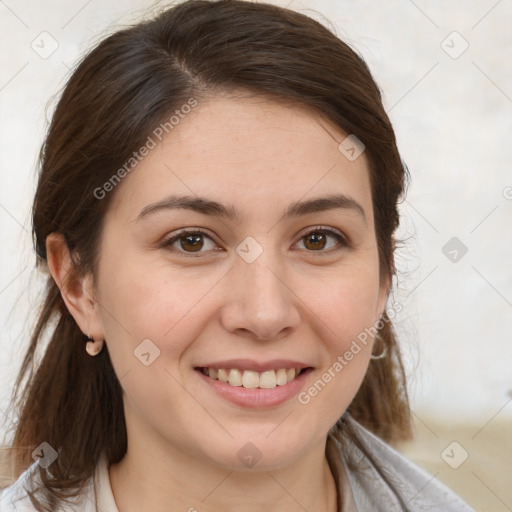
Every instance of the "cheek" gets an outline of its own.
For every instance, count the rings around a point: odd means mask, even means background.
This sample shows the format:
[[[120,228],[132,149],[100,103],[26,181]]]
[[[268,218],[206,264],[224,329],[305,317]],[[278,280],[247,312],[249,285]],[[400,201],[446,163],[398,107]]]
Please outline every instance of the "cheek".
[[[323,283],[321,290],[315,294],[312,308],[323,322],[325,329],[323,336],[330,340],[331,352],[338,354],[344,352],[353,340],[361,333],[375,324],[378,319],[377,314],[379,299],[379,282],[378,273],[362,265],[352,265],[344,268],[329,280]]]
[[[166,264],[152,265],[146,261],[138,261],[133,258],[116,264],[105,264],[100,298],[103,308],[102,320],[109,349],[119,365],[124,365],[118,370],[126,372],[133,363],[133,353],[144,340],[150,339],[160,351],[161,362],[165,361],[166,365],[175,365],[189,342],[200,336],[201,322],[197,315],[203,310],[201,301],[205,299],[219,278],[204,276],[200,277],[186,269],[171,272]]]
[[[325,365],[318,370],[307,386],[302,389],[297,396],[299,406],[307,422],[314,423],[321,423],[322,428],[330,428],[338,421],[340,417],[347,409],[357,393],[366,374],[371,354],[371,342],[358,342],[357,335],[361,332],[357,329],[352,329],[356,336],[349,336],[345,338],[339,337],[330,345],[328,358]],[[347,332],[351,330],[347,328]]]
[[[339,418],[340,413],[346,409],[358,390],[365,375],[371,355],[372,339],[372,328],[377,324],[376,312],[379,290],[378,275],[363,267],[359,269],[354,266],[348,269],[335,279],[331,280],[329,286],[324,286],[322,292],[315,295],[313,310],[321,321],[316,323],[320,330],[317,335],[324,343],[326,356],[314,382],[298,397],[301,404],[306,405],[310,404],[321,411],[322,415],[333,423]]]

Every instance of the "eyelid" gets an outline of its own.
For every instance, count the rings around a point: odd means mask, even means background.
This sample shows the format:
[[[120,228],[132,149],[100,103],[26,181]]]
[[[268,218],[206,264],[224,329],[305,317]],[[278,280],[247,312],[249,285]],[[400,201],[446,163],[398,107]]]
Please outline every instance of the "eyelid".
[[[327,250],[311,251],[305,250],[306,252],[318,255],[318,256],[329,255],[345,248],[351,247],[351,242],[348,236],[347,236],[335,228],[319,225],[307,227],[298,237],[297,243],[303,238],[311,233],[322,232],[337,239],[339,244],[335,247]],[[174,233],[172,236],[166,237],[162,242],[160,246],[172,252],[177,253],[186,257],[198,257],[202,254],[207,253],[212,251],[199,251],[195,253],[175,249],[171,247],[181,237],[190,234],[202,234],[211,240],[216,243],[214,239],[209,233],[209,232],[201,228],[183,228]]]

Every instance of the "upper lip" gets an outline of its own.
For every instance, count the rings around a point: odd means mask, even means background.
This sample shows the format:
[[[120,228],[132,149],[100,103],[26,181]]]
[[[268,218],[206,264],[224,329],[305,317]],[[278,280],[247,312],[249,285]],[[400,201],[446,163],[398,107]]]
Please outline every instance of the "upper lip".
[[[310,367],[310,365],[297,361],[288,359],[276,359],[265,361],[259,361],[248,359],[231,359],[229,360],[225,360],[202,364],[197,367],[200,368],[232,369],[256,371],[256,372],[261,372],[267,370],[273,370],[294,368],[298,368],[302,369]]]

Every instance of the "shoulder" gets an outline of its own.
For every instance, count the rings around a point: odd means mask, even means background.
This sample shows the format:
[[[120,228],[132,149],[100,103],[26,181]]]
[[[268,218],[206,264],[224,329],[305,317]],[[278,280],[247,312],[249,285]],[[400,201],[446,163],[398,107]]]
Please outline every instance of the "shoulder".
[[[356,422],[353,418],[347,415],[347,420],[356,432],[361,442],[361,447],[349,440],[342,448],[341,443],[335,438],[336,443],[340,451],[340,456],[346,461],[348,457],[355,462],[360,470],[353,470],[347,467],[348,476],[358,510],[367,510],[384,511],[396,509],[411,512],[435,511],[444,512],[476,512],[457,495],[433,476],[418,466]]]
[[[14,483],[0,491],[0,512],[9,512],[14,511],[19,512],[30,511],[35,510],[26,491],[27,488],[31,488],[30,482],[33,481],[36,471],[35,462],[30,467],[25,470]]]
[[[41,484],[38,469],[37,462],[34,462],[31,466],[24,471],[14,483],[4,489],[0,489],[0,512],[34,512],[36,510],[26,490],[33,490],[38,488]],[[85,493],[72,505],[68,505],[60,507],[53,512],[96,512],[94,489],[91,478],[87,483],[85,487]]]

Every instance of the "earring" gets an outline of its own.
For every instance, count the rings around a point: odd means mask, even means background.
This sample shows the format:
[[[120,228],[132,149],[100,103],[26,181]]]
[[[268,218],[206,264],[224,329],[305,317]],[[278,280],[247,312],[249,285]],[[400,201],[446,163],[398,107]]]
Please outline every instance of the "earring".
[[[86,352],[92,357],[96,356],[97,355],[102,351],[103,347],[103,340],[99,340],[97,341],[93,340],[89,334],[87,337],[89,341],[87,342],[86,347]]]
[[[386,357],[388,352],[386,344],[385,344],[383,339],[378,332],[374,338],[382,344],[382,349],[380,353],[381,354],[374,355],[372,352],[371,356],[371,359],[374,360],[382,359]]]

